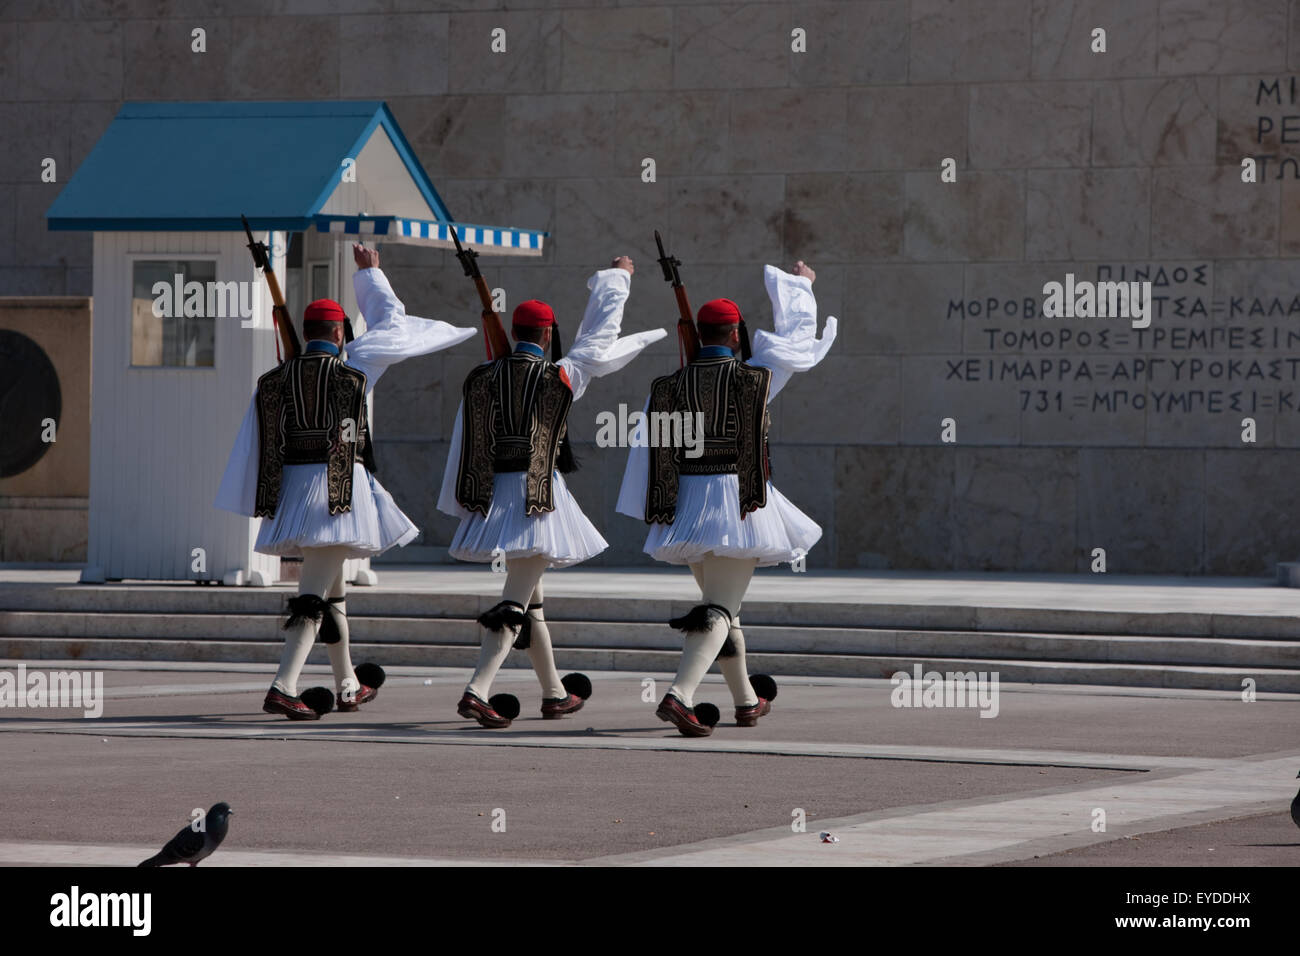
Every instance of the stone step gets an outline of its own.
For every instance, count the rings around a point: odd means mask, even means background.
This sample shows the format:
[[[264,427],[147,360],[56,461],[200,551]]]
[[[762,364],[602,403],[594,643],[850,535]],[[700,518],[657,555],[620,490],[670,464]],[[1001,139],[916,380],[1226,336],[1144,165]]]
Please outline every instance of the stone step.
[[[887,655],[755,652],[749,655],[750,672],[792,676],[887,678],[900,671],[910,674],[918,662],[925,671],[971,671],[996,672],[1001,682],[1172,688],[1241,691],[1245,677],[1254,680],[1254,689],[1261,693],[1300,693],[1300,669],[1199,666],[1185,665],[949,657],[917,655],[904,657]],[[0,659],[11,661],[129,660],[133,661],[252,662],[271,664],[279,660],[280,647],[273,641],[194,640],[104,638],[94,639],[0,636]],[[659,675],[674,673],[679,656],[672,649],[569,647],[556,647],[557,666],[562,670],[611,670]],[[357,662],[373,660],[386,665],[432,666],[472,668],[477,660],[477,648],[468,644],[357,643],[352,654]],[[528,667],[526,653],[513,652],[505,666]],[[313,648],[311,662],[324,664],[328,658],[322,645]]]
[[[1025,632],[917,630],[875,628],[780,627],[745,624],[748,649],[767,653],[933,655],[982,659],[1003,657],[1016,659],[1262,667],[1300,667],[1300,642],[1188,637],[1145,637],[1121,635],[1066,635]],[[54,612],[0,612],[0,636],[278,642],[284,638],[279,617],[268,615],[67,614]],[[431,619],[353,616],[350,620],[353,640],[403,644],[477,645],[482,631],[473,619]],[[561,643],[613,649],[681,649],[681,635],[663,624],[592,621],[552,621],[554,637]]]
[[[742,616],[747,625],[956,630],[1179,637],[1184,636],[1300,640],[1300,614],[1183,612],[1164,609],[1147,612],[1048,607],[997,607],[964,604],[827,602],[811,597],[807,600],[746,600]],[[7,612],[59,612],[72,614],[279,615],[294,590],[282,587],[264,589],[145,583],[109,586],[69,585],[6,585],[0,588],[0,606]],[[351,616],[470,619],[496,603],[500,591],[405,591],[353,588],[347,597]],[[617,621],[661,624],[690,608],[690,599],[638,598],[613,593],[596,596],[547,596],[547,615],[558,620]],[[0,633],[14,633],[0,624]]]

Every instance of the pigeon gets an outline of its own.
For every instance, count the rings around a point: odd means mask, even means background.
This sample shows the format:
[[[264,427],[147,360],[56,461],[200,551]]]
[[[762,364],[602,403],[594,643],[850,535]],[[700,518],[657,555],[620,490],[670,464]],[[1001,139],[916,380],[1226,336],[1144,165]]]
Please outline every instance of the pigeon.
[[[1294,797],[1290,809],[1291,817],[1296,826],[1300,828],[1300,792]],[[1298,774],[1297,779],[1300,779],[1300,774]]]
[[[158,867],[187,862],[191,867],[211,855],[226,837],[229,827],[229,817],[234,812],[226,802],[214,804],[203,818],[203,830],[196,830],[193,824],[185,826],[165,845],[159,853],[139,864],[138,867]]]

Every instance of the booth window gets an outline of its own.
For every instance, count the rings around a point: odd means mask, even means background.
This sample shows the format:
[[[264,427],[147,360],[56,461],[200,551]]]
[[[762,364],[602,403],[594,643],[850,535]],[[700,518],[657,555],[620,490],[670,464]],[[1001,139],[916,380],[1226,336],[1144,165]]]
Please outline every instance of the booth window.
[[[186,367],[214,367],[215,316],[230,302],[213,300],[228,298],[227,291],[216,283],[216,261],[212,259],[138,259],[133,262],[131,317],[131,365],[136,366]],[[202,293],[192,287],[188,283],[201,283]],[[236,290],[234,307],[238,308],[238,294]]]

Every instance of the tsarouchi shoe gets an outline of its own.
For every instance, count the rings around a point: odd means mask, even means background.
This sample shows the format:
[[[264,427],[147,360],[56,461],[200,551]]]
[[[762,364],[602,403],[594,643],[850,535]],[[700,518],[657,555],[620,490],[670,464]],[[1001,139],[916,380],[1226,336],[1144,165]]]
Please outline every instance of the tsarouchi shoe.
[[[656,714],[660,719],[673,723],[683,736],[694,737],[704,737],[712,734],[712,727],[701,723],[697,718],[692,708],[687,708],[674,694],[667,694],[659,705]]]
[[[358,710],[360,704],[367,703],[375,699],[378,693],[378,689],[362,684],[349,701],[343,693],[338,696],[337,710],[341,712],[354,712]]]
[[[497,729],[509,727],[512,721],[498,713],[491,705],[472,693],[466,692],[459,702],[457,710],[459,715],[463,717],[476,719],[482,726]]]
[[[570,692],[565,698],[544,698],[540,709],[544,719],[558,719],[581,710],[586,700]]]
[[[769,701],[761,697],[755,705],[749,706],[737,706],[735,710],[737,726],[748,727],[755,726],[760,717],[771,712],[771,705]]]
[[[262,708],[264,712],[274,714],[281,714],[292,720],[319,720],[321,715],[315,710],[303,703],[300,697],[287,695],[273,686],[267,694]]]

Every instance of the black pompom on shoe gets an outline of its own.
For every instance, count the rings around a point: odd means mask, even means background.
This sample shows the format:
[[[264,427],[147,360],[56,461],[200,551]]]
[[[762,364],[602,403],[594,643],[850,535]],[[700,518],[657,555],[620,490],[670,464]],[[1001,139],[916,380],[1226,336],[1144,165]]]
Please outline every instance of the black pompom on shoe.
[[[695,704],[693,709],[696,719],[702,724],[711,728],[718,724],[720,717],[720,710],[714,705],[707,702]]]
[[[314,687],[304,690],[301,694],[299,699],[319,715],[323,716],[329,713],[334,709],[335,697],[334,692],[325,687]]]
[[[751,685],[758,696],[768,701],[772,701],[776,698],[778,691],[776,682],[771,676],[763,674],[751,675],[750,680]]]
[[[360,683],[376,690],[382,686],[386,679],[386,673],[380,665],[370,662],[366,662],[355,668],[355,675]]]
[[[501,693],[491,697],[488,702],[492,709],[496,711],[500,716],[512,721],[519,715],[521,708],[518,698],[511,694]]]
[[[562,685],[567,692],[585,701],[591,697],[593,688],[590,679],[584,674],[575,672],[564,676],[562,680]]]

